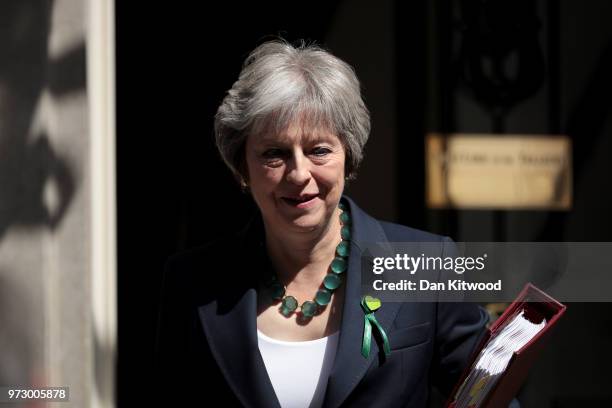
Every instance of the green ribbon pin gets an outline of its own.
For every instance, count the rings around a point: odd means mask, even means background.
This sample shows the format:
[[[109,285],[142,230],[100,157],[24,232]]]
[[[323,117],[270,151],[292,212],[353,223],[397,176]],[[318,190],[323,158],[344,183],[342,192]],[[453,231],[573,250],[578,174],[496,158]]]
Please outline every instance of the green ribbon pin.
[[[369,295],[362,297],[361,306],[364,311],[364,328],[361,353],[364,358],[368,358],[370,353],[372,332],[372,325],[377,329],[382,339],[385,356],[390,356],[390,348],[387,336],[384,330],[375,317],[374,312],[381,307],[382,304],[380,300]]]

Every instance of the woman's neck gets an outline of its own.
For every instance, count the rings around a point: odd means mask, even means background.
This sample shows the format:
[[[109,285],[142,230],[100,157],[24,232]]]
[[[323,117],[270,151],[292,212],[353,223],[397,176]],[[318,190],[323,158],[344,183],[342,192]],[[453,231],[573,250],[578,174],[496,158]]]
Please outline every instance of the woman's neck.
[[[327,272],[329,266],[335,255],[336,247],[340,241],[340,226],[339,218],[340,210],[336,210],[325,228],[319,231],[303,232],[282,232],[266,227],[266,244],[269,256],[280,280],[286,284],[293,283],[302,286],[313,282],[318,285]]]

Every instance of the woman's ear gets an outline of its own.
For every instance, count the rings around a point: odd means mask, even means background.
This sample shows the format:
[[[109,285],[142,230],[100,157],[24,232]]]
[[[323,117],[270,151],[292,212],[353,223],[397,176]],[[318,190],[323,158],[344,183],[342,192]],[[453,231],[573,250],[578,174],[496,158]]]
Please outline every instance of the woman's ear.
[[[243,178],[241,177],[239,181],[240,187],[243,192],[249,191],[248,190],[249,187],[247,181]]]
[[[242,192],[249,192],[249,183],[248,176],[241,172],[240,174],[235,174]]]
[[[235,174],[241,189],[243,192],[247,192],[249,188],[248,167],[246,160],[244,156],[244,152],[242,152],[242,159],[239,163],[237,170]]]

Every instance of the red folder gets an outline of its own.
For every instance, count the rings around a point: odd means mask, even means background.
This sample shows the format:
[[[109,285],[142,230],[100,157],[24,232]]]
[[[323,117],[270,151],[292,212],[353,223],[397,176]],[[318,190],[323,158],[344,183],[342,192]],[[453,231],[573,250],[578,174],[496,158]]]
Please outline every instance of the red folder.
[[[566,306],[560,303],[533,285],[528,282],[515,300],[489,329],[476,349],[468,366],[465,370],[447,402],[446,407],[451,408],[455,407],[455,398],[465,380],[473,367],[480,352],[490,339],[499,333],[507,321],[511,319],[523,309],[527,318],[534,322],[541,322],[543,317],[546,321],[544,328],[519,350],[514,352],[505,370],[495,385],[490,391],[478,408],[485,407],[507,407],[519,390],[525,379],[529,370],[538,354],[542,348],[553,327],[566,310]]]

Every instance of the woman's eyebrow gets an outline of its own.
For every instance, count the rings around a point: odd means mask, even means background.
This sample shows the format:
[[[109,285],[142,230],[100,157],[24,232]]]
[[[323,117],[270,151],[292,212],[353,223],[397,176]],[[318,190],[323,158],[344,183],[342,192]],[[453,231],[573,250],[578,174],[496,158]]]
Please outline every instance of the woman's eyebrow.
[[[261,145],[273,145],[278,146],[291,145],[294,143],[294,139],[282,133],[275,136],[261,136],[259,143]],[[329,135],[323,134],[316,132],[318,133],[304,133],[301,137],[301,142],[308,144],[315,144],[324,142],[327,143],[333,143],[333,138]]]
[[[287,143],[285,140],[271,139],[263,139],[259,141],[258,145],[264,147],[272,147],[283,148],[287,147]]]
[[[317,132],[318,133],[307,134],[303,135],[304,139],[307,143],[314,144],[324,142],[328,143],[332,143],[334,139],[333,136],[328,134]]]

